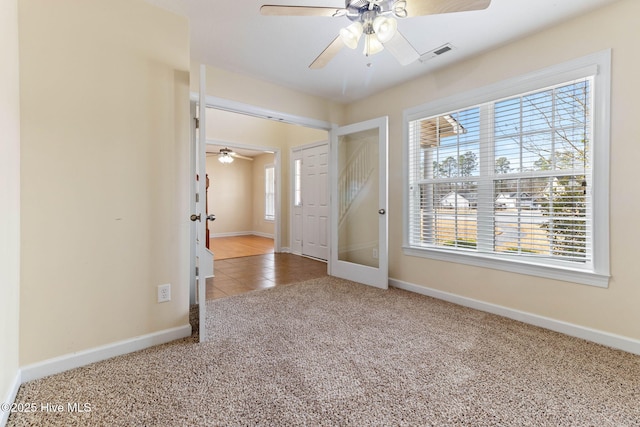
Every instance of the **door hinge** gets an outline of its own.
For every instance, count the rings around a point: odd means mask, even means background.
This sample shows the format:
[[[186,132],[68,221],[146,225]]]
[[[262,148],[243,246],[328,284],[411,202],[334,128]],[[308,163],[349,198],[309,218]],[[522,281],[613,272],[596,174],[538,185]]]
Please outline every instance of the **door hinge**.
[[[198,129],[199,129],[199,118],[194,118],[195,122],[195,128]]]
[[[195,193],[195,202],[198,203],[199,203],[199,193]]]
[[[195,269],[195,276],[198,277],[199,275],[199,267],[196,266]]]

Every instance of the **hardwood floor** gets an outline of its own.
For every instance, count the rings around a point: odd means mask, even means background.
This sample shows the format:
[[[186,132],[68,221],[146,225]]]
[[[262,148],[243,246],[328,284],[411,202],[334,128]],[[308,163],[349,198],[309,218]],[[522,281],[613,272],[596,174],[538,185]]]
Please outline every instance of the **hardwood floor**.
[[[245,235],[247,236],[219,237],[210,239],[210,248],[214,255],[216,260],[221,260],[225,259],[274,253],[274,242],[272,238],[263,237],[252,235]]]
[[[214,268],[214,278],[207,279],[207,299],[216,299],[262,289],[278,286],[282,286],[301,281],[326,276],[327,274],[327,263],[300,256],[289,254],[273,253],[273,241],[271,241],[270,253],[255,255],[250,255],[261,247],[265,250],[269,250],[264,239],[256,236],[240,236],[211,239],[216,246],[211,246],[215,255]],[[251,254],[248,256],[240,255],[224,259],[218,257],[218,253],[229,254]]]

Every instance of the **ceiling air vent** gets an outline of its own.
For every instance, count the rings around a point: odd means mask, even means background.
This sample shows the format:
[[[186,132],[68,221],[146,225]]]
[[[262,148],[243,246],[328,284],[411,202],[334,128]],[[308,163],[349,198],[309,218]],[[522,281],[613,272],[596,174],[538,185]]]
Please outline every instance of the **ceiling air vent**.
[[[421,55],[419,59],[421,62],[425,62],[431,59],[446,53],[452,50],[453,50],[453,46],[451,44],[447,43],[447,44],[441,46],[435,49],[425,53]]]

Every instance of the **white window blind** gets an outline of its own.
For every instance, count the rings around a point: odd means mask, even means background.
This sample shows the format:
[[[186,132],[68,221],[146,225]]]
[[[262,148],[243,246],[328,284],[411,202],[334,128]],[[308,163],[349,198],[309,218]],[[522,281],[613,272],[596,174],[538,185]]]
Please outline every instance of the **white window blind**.
[[[552,265],[592,266],[593,217],[591,185],[592,181],[592,97],[593,77],[586,77],[468,107],[418,118],[408,121],[408,245],[412,248],[425,248],[473,254],[488,254],[510,259],[527,259]]]
[[[265,168],[265,220],[271,221],[275,220],[275,167],[272,165],[266,165]]]

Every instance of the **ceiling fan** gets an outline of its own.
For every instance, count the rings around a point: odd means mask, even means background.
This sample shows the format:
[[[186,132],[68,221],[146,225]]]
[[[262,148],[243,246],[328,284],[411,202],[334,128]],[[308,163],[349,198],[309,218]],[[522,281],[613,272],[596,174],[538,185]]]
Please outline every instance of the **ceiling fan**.
[[[228,164],[233,162],[235,157],[236,158],[247,160],[251,161],[255,160],[251,157],[244,156],[236,153],[232,150],[226,147],[220,149],[217,155],[220,162],[224,164]],[[206,153],[209,155],[216,155],[216,153]]]
[[[404,36],[397,29],[397,18],[406,18],[419,16],[486,9],[490,4],[492,0],[345,0],[345,8],[302,6],[270,5],[263,5],[260,10],[262,15],[273,16],[313,16],[336,17],[346,16],[353,24],[340,30],[339,34],[308,67],[312,69],[321,69],[345,46],[353,49],[357,48],[360,39],[364,34],[364,55],[369,56],[379,52],[386,48],[402,65],[407,65],[418,59],[420,55]]]

